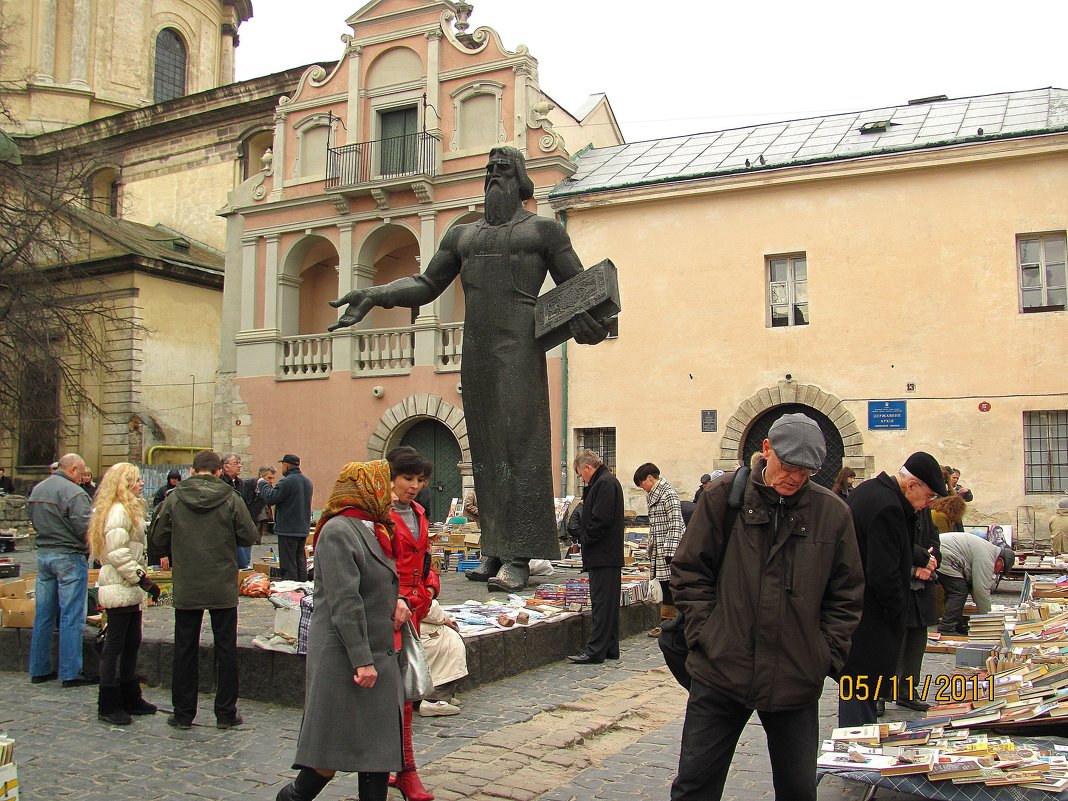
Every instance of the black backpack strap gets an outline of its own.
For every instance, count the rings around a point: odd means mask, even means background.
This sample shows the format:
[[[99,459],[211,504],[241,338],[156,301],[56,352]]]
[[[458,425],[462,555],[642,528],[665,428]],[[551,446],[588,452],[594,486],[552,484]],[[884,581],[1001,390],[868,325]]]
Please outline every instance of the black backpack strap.
[[[724,561],[731,534],[744,498],[745,487],[751,474],[751,468],[744,466],[738,469],[733,476],[727,498],[727,502],[723,524],[723,544],[720,556],[719,567],[721,568]]]

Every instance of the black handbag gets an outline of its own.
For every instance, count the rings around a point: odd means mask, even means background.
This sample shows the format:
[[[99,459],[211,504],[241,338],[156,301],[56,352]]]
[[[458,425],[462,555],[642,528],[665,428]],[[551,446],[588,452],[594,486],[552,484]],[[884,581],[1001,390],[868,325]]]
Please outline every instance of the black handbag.
[[[686,689],[690,689],[691,679],[685,664],[690,650],[685,637],[685,619],[683,611],[678,611],[674,618],[662,623],[658,643],[664,657],[665,663],[679,684]],[[734,473],[728,493],[726,510],[723,523],[724,540],[717,568],[717,577],[724,560],[732,529],[743,500],[745,486],[751,472],[749,467],[741,467]]]

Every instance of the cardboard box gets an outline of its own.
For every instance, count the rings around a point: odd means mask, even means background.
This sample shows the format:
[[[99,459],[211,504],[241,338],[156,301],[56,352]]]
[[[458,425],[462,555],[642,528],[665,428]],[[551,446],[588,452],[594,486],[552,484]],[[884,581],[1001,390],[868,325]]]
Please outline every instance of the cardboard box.
[[[256,572],[255,567],[251,569],[243,570],[239,570],[238,572],[237,583],[239,589],[246,577],[255,573]]]
[[[17,772],[17,763],[12,762],[4,765],[0,765],[0,801],[19,801],[20,796],[19,789],[19,784]]]
[[[278,562],[258,562],[253,564],[253,570],[267,576],[273,580],[281,579],[281,570]]]
[[[26,576],[25,578],[15,579],[0,582],[0,598],[5,598],[28,599],[33,598],[35,590],[35,579]]]
[[[35,612],[35,599],[0,598],[0,626],[7,628],[33,628]]]
[[[480,547],[480,532],[466,533],[463,541],[465,546],[477,548]]]

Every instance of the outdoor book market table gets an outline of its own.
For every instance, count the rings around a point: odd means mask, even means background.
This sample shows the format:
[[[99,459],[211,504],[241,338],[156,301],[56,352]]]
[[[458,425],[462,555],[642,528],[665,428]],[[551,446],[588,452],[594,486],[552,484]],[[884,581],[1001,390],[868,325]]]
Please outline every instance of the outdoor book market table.
[[[826,774],[871,785],[871,790],[863,797],[868,801],[880,787],[924,798],[951,801],[1003,801],[1008,798],[1017,801],[1035,801],[1055,799],[1068,801],[1068,790],[1054,792],[1015,785],[988,786],[982,783],[954,784],[952,780],[932,781],[923,775],[883,776],[877,770],[865,769],[858,764],[857,768],[845,767],[819,767],[817,773],[819,782]],[[1061,749],[1068,753],[1068,739],[1057,737],[1041,738],[1013,738],[1018,748],[1032,748],[1056,753]]]

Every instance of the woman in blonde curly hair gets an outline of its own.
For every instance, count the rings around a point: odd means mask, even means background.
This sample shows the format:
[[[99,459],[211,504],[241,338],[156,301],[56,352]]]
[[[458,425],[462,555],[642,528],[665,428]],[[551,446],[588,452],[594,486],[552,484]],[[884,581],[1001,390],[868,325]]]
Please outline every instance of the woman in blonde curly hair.
[[[131,714],[144,715],[153,714],[157,708],[143,699],[136,673],[137,657],[142,635],[142,611],[147,593],[158,599],[161,589],[146,576],[145,556],[146,552],[145,511],[141,494],[144,484],[138,468],[132,464],[120,461],[106,472],[97,489],[87,534],[91,553],[101,564],[98,582],[98,602],[107,612],[108,623],[100,663],[100,682],[98,704],[98,719],[117,725],[131,724]]]

